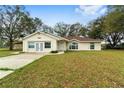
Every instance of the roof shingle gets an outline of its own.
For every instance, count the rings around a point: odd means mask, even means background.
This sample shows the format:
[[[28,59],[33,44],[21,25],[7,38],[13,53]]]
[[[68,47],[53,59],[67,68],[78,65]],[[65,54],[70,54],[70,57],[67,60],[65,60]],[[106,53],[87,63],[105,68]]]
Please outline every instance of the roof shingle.
[[[100,42],[102,40],[96,39],[85,37],[73,36],[69,36],[67,37],[63,37],[69,40],[73,40],[86,41],[96,41]]]

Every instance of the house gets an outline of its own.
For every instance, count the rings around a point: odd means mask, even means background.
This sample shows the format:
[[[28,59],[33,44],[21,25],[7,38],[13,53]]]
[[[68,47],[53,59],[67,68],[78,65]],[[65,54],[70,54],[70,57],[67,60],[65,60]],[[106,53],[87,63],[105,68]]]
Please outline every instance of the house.
[[[13,42],[13,49],[18,50],[22,50],[23,46],[22,48],[22,41],[17,41]]]
[[[34,33],[29,35],[23,38],[23,52],[43,52],[58,51],[74,50],[101,50],[101,41],[99,40],[83,37],[63,37],[57,36],[50,34],[42,32],[36,32]]]

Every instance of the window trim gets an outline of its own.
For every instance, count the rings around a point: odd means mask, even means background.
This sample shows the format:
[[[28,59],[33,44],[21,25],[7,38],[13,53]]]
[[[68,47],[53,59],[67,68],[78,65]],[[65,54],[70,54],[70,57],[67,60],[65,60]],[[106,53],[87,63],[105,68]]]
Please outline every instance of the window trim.
[[[49,41],[45,41],[44,44],[44,48],[46,49],[50,49],[51,47],[51,42]],[[50,45],[48,48],[48,44],[46,48],[46,43],[50,43]]]
[[[90,50],[94,50],[95,48],[95,43],[90,43]]]
[[[31,41],[29,42],[28,43],[28,48],[31,49],[35,48],[35,42]],[[32,48],[32,46],[33,46],[33,47]]]
[[[78,50],[78,43],[76,42],[70,42],[69,45],[69,49],[72,50]]]

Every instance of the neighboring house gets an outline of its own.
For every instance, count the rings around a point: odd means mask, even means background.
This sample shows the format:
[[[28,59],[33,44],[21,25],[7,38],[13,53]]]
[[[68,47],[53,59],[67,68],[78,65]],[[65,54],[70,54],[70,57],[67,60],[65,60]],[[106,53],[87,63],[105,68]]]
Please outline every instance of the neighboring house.
[[[99,40],[89,38],[79,37],[63,37],[57,36],[42,32],[36,32],[34,33],[29,35],[23,38],[23,52],[43,52],[58,51],[74,50],[101,50],[101,41]]]
[[[16,41],[13,42],[13,49],[22,50],[23,47],[22,44],[23,46],[22,42],[22,38],[18,38],[14,40]]]
[[[14,43],[13,49],[14,47],[15,51],[16,49],[19,50],[17,49],[22,50],[23,46],[22,48],[22,41],[17,41],[15,42]]]

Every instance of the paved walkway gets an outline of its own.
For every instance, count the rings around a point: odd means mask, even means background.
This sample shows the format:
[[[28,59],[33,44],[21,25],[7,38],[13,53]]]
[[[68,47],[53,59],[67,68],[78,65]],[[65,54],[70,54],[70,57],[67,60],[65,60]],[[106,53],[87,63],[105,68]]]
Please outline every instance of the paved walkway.
[[[14,72],[15,71],[0,71],[0,79]]]
[[[34,61],[35,60],[40,58],[41,57],[42,57],[48,53],[24,53],[22,54],[16,55],[5,57],[0,58],[0,68],[6,68],[13,69],[17,69],[22,67]],[[0,70],[0,79],[11,73],[13,72],[11,71],[4,71]]]

